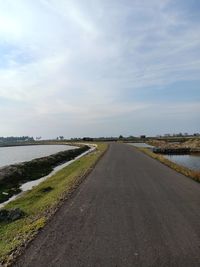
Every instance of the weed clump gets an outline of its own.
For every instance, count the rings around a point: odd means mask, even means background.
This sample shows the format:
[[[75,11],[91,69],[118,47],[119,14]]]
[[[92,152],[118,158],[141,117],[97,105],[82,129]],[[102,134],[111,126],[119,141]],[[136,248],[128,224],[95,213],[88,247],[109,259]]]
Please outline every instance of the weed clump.
[[[40,190],[40,192],[45,193],[47,193],[53,190],[53,187],[49,186],[47,187],[45,187]]]
[[[22,218],[26,215],[25,214],[21,209],[18,208],[16,208],[14,209],[9,210],[5,209],[0,210],[0,222],[12,222]]]

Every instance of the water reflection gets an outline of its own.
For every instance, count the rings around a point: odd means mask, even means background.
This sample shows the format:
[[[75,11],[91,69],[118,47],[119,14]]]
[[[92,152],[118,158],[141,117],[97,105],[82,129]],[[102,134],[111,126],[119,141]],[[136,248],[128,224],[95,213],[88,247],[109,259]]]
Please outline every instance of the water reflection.
[[[39,178],[39,179],[27,182],[21,185],[20,190],[21,188],[22,192],[18,194],[13,196],[8,200],[2,203],[0,203],[0,208],[2,208],[7,204],[12,201],[18,198],[23,195],[23,193],[27,191],[32,189],[34,187],[38,185],[42,182],[46,180],[48,178],[55,174],[60,170],[71,164],[75,161],[86,155],[90,153],[96,149],[96,145],[90,145],[86,144],[91,147],[90,148],[90,149],[85,152],[84,152],[72,160],[69,161],[60,165],[55,167],[51,173],[46,176]]]
[[[152,148],[154,147],[145,143],[128,143],[131,145],[136,147],[147,148]]]
[[[200,171],[200,155],[198,154],[189,154],[187,155],[163,155],[163,156],[171,161],[183,166],[187,167],[188,168],[196,171]]]
[[[8,165],[14,164],[26,161],[29,161],[33,159],[51,155],[61,151],[68,150],[76,148],[76,147],[71,146],[67,145],[34,145],[30,146],[25,146],[5,147],[0,147],[0,167],[2,167]]]

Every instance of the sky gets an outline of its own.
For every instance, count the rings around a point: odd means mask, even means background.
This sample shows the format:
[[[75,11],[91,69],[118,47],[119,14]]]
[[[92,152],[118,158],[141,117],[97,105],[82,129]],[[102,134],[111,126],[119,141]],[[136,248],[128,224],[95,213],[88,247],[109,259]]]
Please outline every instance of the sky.
[[[58,0],[0,0],[0,136],[17,136],[21,135],[38,136],[45,138],[52,138],[62,135],[66,137],[100,136],[139,135],[143,134],[150,135],[185,132],[189,133],[200,132],[200,0],[194,0]]]

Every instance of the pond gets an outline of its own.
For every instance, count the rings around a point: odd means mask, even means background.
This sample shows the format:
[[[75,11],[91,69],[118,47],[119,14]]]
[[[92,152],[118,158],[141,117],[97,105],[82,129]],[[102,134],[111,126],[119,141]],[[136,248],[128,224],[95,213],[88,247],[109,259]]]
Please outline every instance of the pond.
[[[173,162],[188,168],[192,170],[199,171],[200,171],[200,154],[189,154],[187,155],[163,155],[164,157]]]
[[[33,160],[33,159],[48,156],[54,154],[61,151],[75,149],[73,148],[78,148],[77,147],[66,145],[33,145],[31,146],[22,146],[4,147],[0,147],[0,167],[2,167],[8,165],[19,163],[21,162]]]
[[[24,192],[25,192],[32,189],[34,187],[38,185],[50,177],[55,174],[60,170],[71,164],[75,161],[79,159],[85,155],[92,152],[92,151],[96,150],[96,146],[94,145],[89,145],[90,147],[90,149],[85,152],[84,152],[75,158],[67,162],[55,167],[51,173],[47,175],[36,180],[30,181],[23,184],[22,184],[20,188],[22,192],[16,195],[14,195],[11,197],[6,201],[2,203],[0,203],[0,209],[4,207],[5,205],[14,200],[18,198],[24,194]],[[73,146],[68,146],[71,147]]]
[[[145,143],[127,143],[130,145],[141,148],[152,148],[154,147]]]

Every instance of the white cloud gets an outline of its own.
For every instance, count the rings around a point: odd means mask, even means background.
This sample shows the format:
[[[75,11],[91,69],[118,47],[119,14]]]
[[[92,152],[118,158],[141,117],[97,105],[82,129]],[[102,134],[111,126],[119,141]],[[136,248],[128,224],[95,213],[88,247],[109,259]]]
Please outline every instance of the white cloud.
[[[51,0],[29,1],[22,0],[10,1],[0,0],[0,56],[3,60],[0,64],[0,98],[12,101],[13,109],[1,109],[5,116],[2,120],[5,126],[3,133],[7,134],[6,127],[10,129],[11,114],[19,114],[16,120],[25,123],[31,118],[34,124],[48,119],[54,122],[59,119],[59,127],[65,131],[66,124],[62,128],[63,117],[79,119],[86,124],[103,121],[113,120],[125,116],[133,116],[137,113],[145,114],[147,110],[155,112],[154,103],[146,100],[138,102],[134,99],[120,100],[127,90],[141,91],[145,88],[162,86],[183,80],[199,80],[198,71],[200,67],[200,41],[198,37],[200,33],[200,23],[193,23],[179,10],[169,8],[172,2],[168,0],[138,1],[79,1]],[[49,135],[49,131],[41,126],[44,135]],[[122,124],[118,120],[119,130]]]

